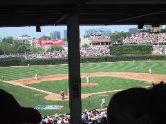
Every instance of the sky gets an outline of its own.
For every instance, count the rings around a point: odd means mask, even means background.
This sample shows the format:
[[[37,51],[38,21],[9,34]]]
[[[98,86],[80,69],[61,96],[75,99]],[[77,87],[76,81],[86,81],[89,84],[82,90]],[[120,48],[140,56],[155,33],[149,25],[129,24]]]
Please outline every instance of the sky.
[[[63,35],[64,33],[62,32],[68,28],[65,26],[42,26],[41,28],[41,32],[36,32],[36,27],[32,26],[33,27],[6,27],[0,28],[0,38],[6,37],[9,36],[16,37],[27,34],[28,35],[32,36],[33,37],[39,38],[40,36],[45,35],[50,36],[50,32],[54,31],[58,31],[61,32],[61,36],[63,39]],[[138,26],[134,25],[110,25],[104,26],[106,25],[101,25],[99,26],[80,26],[80,36],[81,38],[84,34],[86,30],[91,29],[95,29],[102,28],[111,29],[112,32],[119,31],[117,32],[122,31],[123,31],[127,32],[129,28],[135,28]]]

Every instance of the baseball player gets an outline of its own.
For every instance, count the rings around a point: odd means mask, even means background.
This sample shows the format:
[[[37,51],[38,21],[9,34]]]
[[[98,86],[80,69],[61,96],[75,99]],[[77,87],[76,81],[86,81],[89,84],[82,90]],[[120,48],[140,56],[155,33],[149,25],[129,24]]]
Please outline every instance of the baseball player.
[[[2,74],[1,79],[2,80],[4,80],[4,76]]]
[[[86,80],[88,84],[89,82],[89,75],[91,74],[87,74],[86,76]]]
[[[106,102],[104,97],[102,100],[101,98],[101,107],[102,109],[104,105],[105,108],[105,104]]]
[[[35,73],[35,79],[38,80],[38,75],[39,74]]]
[[[149,74],[152,74],[152,71],[150,67],[148,71],[149,71]]]
[[[64,99],[64,90],[61,90],[61,97],[63,101]]]

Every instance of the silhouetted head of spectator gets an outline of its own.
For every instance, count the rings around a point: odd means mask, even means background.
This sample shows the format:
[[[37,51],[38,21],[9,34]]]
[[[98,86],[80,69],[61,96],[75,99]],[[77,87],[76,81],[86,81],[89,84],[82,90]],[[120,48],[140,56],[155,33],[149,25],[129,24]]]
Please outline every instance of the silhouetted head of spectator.
[[[164,115],[166,115],[166,85],[162,80],[160,83],[156,85],[154,83],[153,86],[150,90],[151,92],[151,97],[153,105],[155,109],[154,109],[156,114],[156,118],[161,122],[164,124],[166,123],[166,119]]]
[[[125,90],[119,92],[114,95],[111,100],[107,109],[108,123],[109,124],[166,124],[165,118],[166,112],[166,84],[163,83],[165,82],[160,82],[159,84],[153,85],[154,86],[148,89],[144,88],[132,88]]]
[[[36,110],[32,108],[29,108],[21,107],[14,97],[10,94],[5,91],[0,89],[0,124],[25,124],[23,123],[28,124],[35,124],[40,122],[41,121],[41,117],[40,113]]]

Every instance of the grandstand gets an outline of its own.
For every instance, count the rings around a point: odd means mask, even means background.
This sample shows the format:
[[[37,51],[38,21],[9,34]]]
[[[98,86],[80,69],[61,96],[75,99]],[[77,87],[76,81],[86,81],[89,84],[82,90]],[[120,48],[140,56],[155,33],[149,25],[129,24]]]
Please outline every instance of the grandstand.
[[[138,44],[136,45],[144,44],[148,44],[153,46],[153,49],[151,53],[153,55],[166,55],[166,33],[155,33],[139,32],[141,33],[132,34],[131,36],[122,38],[123,39],[122,43],[124,43],[121,45],[134,44]],[[64,49],[64,50],[49,52],[32,53],[20,54],[8,54],[0,55],[0,58],[7,58],[18,57],[22,57],[26,59],[41,59],[58,58],[67,58],[68,56],[68,49]],[[110,56],[110,50],[109,45],[104,45],[100,44],[102,45],[92,45],[85,47],[84,46],[80,48],[80,56],[83,57],[87,57],[104,56]]]
[[[122,42],[125,44],[154,44],[152,45],[166,44],[166,33],[157,33],[139,32],[141,33],[136,33],[131,35],[131,36],[124,38]]]

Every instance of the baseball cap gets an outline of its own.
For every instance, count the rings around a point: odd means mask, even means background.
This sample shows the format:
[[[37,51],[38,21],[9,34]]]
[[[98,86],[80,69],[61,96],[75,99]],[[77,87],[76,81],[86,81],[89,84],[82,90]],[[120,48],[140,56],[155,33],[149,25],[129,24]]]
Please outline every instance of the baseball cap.
[[[41,120],[41,116],[40,114],[36,109],[32,108],[23,107],[19,105],[19,104],[13,96],[7,92],[1,89],[0,90],[0,124],[22,124],[26,123],[31,124],[36,124],[40,122]]]

